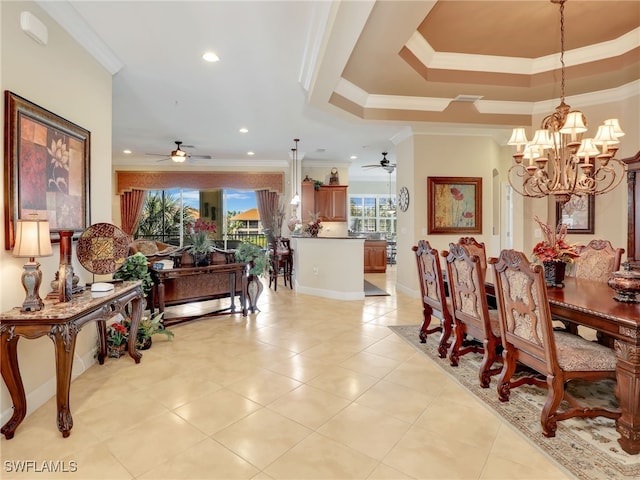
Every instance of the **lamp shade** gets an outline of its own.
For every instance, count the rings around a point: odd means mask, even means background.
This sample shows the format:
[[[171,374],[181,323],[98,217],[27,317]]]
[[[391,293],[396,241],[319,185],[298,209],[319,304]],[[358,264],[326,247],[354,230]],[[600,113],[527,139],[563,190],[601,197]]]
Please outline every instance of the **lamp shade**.
[[[43,257],[52,255],[52,248],[50,238],[49,222],[46,220],[17,220],[15,232],[15,243],[13,251],[13,255],[17,257]]]

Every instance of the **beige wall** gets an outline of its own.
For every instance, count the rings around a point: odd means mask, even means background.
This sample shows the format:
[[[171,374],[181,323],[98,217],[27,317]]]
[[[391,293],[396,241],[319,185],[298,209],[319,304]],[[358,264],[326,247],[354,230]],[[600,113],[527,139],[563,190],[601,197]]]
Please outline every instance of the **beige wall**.
[[[0,55],[1,71],[0,84],[3,90],[9,90],[91,131],[91,222],[111,222],[111,206],[109,200],[112,194],[111,171],[111,77],[84,49],[79,46],[33,2],[4,2],[0,3],[1,20],[1,36]],[[45,337],[35,340],[21,340],[17,349],[30,413],[55,393],[53,343]],[[0,276],[3,280],[0,292],[0,312],[22,305],[25,295],[19,280],[25,259],[14,258],[3,246],[0,255]],[[89,326],[80,332],[74,363],[74,375],[79,374],[94,363],[95,329]],[[48,28],[48,44],[44,46],[37,43],[20,30],[20,17],[21,11],[29,11],[38,17]],[[44,297],[50,289],[50,283],[59,264],[59,248],[54,244],[53,256],[40,259],[43,281],[40,292]],[[12,404],[4,383],[1,384],[0,410],[3,424],[10,414]],[[73,265],[83,284],[91,279],[90,274],[78,263],[74,253]],[[4,239],[4,220],[0,225],[0,238]]]

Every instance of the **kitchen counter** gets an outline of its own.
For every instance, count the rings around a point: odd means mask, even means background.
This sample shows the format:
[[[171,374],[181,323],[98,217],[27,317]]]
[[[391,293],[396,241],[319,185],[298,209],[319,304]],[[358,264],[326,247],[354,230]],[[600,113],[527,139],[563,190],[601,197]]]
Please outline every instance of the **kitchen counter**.
[[[364,300],[364,237],[311,237],[293,236],[291,240],[294,251],[294,270],[296,291],[307,294],[340,300]]]

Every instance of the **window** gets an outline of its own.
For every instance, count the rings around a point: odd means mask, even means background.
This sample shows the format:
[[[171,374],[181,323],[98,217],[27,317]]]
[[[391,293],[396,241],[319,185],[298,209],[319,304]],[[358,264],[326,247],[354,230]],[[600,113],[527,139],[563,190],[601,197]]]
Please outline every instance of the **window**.
[[[391,235],[395,235],[396,229],[396,218],[394,209],[395,201],[395,196],[383,195],[349,195],[349,231],[359,233],[369,233],[374,232],[385,233]]]
[[[217,227],[215,238],[222,241],[225,237],[229,240],[246,240],[263,246],[266,242],[257,215],[257,204],[254,191],[223,190],[201,191],[197,189],[175,189],[147,191],[140,223],[133,238],[147,238],[175,245],[189,244],[189,232],[186,226],[199,218],[215,223]],[[244,222],[237,222],[238,215],[243,218]]]

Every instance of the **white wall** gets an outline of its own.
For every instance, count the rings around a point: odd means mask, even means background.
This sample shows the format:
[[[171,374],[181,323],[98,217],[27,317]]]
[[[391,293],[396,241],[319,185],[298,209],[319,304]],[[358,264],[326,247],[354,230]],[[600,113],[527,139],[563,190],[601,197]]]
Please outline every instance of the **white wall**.
[[[0,3],[1,28],[0,61],[1,68],[0,85],[3,91],[9,90],[91,131],[91,187],[90,194],[92,223],[111,221],[111,207],[110,202],[112,189],[111,174],[111,76],[81,47],[77,44],[33,2],[4,2]],[[44,337],[36,340],[20,339],[18,351],[21,372],[27,394],[29,413],[55,394],[55,367],[53,345],[50,339]],[[5,311],[22,304],[25,294],[20,281],[21,272],[25,259],[14,258],[3,246],[0,252],[0,276],[3,280],[0,292],[0,310]],[[80,331],[74,362],[74,375],[79,374],[93,363],[96,333],[90,326]],[[20,17],[21,11],[29,11],[40,19],[48,28],[48,44],[44,46],[37,43],[20,30]],[[43,281],[40,292],[43,297],[50,291],[50,284],[59,265],[59,249],[55,244],[53,256],[40,259]],[[3,424],[11,413],[12,402],[2,382],[0,401]],[[82,283],[91,279],[90,274],[80,266],[74,252],[73,259],[74,271],[79,275]],[[4,239],[4,216],[0,226],[0,238]]]

